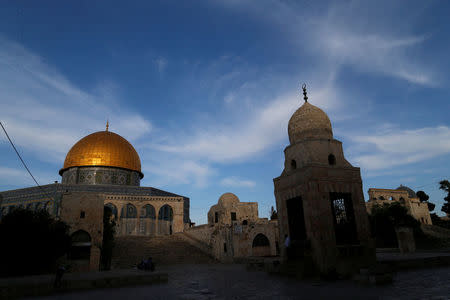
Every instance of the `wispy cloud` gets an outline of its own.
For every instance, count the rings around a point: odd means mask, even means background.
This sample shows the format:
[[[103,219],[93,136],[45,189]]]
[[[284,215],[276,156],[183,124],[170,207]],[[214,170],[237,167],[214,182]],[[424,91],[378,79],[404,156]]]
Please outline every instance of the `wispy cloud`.
[[[269,100],[266,104],[253,109],[247,109],[242,118],[230,124],[216,123],[218,124],[209,124],[208,128],[198,127],[191,131],[164,143],[149,145],[151,149],[189,157],[207,159],[208,161],[225,163],[241,161],[259,155],[287,138],[287,125],[291,115],[299,108],[302,102],[298,94],[286,94]],[[323,108],[336,109],[338,93],[334,86],[328,84],[324,86],[315,86],[314,103]],[[257,99],[251,99],[257,103]],[[242,110],[241,105],[237,108]]]
[[[101,83],[93,88],[94,92],[86,91],[79,88],[54,68],[44,62],[42,58],[17,43],[0,36],[0,89],[2,90],[0,118],[18,146],[22,149],[34,154],[45,161],[62,163],[65,154],[76,141],[87,134],[97,130],[103,130],[107,118],[109,118],[112,128],[132,141],[151,131],[152,124],[137,112],[116,109],[120,102],[114,94],[115,88],[109,83]],[[2,133],[1,139],[5,139]]]
[[[256,182],[251,180],[247,180],[232,176],[233,177],[229,177],[223,178],[220,182],[220,184],[225,187],[243,187],[252,188],[256,186]]]
[[[442,155],[450,153],[450,128],[446,126],[433,127],[410,130],[398,130],[386,131],[381,134],[374,133],[362,136],[350,136],[349,138],[353,140],[357,143],[368,145],[371,150],[367,153],[362,153],[354,157],[355,161],[362,167],[369,170],[377,170],[389,168],[395,166],[409,164],[421,161]]]
[[[161,75],[164,72],[167,66],[168,62],[164,57],[159,57],[155,59],[154,60],[154,64],[155,64],[158,71]]]
[[[157,161],[152,161],[152,157],[145,155],[141,155],[141,159],[146,160],[143,171],[147,176],[151,176],[152,180],[151,185],[164,187],[170,185],[184,184],[193,185],[199,188],[205,187],[210,183],[210,179],[216,172],[212,167],[207,164],[192,160],[187,160],[171,157],[166,157]]]

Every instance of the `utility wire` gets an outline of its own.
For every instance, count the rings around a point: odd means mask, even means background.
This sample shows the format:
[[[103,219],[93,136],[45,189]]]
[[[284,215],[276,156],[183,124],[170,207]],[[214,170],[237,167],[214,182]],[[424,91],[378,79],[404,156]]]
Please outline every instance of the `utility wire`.
[[[31,172],[20,155],[11,139],[8,134],[5,128],[1,122],[0,121],[0,126],[1,126],[9,141],[23,165],[26,169],[36,184],[37,186],[41,188],[41,187],[38,183],[34,176],[33,176]]]

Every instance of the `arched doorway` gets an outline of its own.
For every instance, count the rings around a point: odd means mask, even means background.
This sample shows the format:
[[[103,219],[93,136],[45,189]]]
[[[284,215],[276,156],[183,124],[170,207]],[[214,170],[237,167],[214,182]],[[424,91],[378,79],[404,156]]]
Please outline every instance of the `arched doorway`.
[[[156,231],[155,228],[156,218],[156,214],[155,209],[152,205],[148,204],[142,207],[140,213],[140,223],[139,234],[146,235],[155,235]]]
[[[69,255],[71,260],[90,260],[91,240],[90,234],[83,230],[78,230],[71,235],[71,246]]]
[[[69,253],[69,259],[72,260],[72,266],[74,271],[87,271],[89,270],[91,250],[91,238],[88,232],[82,230],[78,230],[71,235],[71,245]]]
[[[131,235],[136,234],[137,212],[137,211],[136,207],[132,204],[128,203],[127,205],[122,208],[121,215],[121,223],[122,233],[126,235]]]
[[[252,247],[252,255],[255,256],[270,256],[271,254],[270,247],[270,243],[268,239],[264,234],[260,233],[258,234],[257,234],[253,240]]]
[[[166,204],[161,207],[158,214],[158,234],[161,235],[168,235],[172,234],[173,228],[172,229],[173,221],[173,211],[172,207]]]
[[[117,220],[118,216],[118,214],[117,207],[113,204],[111,203],[107,203],[105,206],[109,208],[113,217],[114,217],[114,220]]]

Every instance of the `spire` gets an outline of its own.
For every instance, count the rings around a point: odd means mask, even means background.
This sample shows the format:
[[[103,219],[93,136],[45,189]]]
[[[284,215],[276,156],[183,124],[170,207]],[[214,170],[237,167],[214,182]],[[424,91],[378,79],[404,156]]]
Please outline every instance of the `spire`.
[[[307,94],[306,88],[306,84],[304,83],[302,86],[303,93],[304,97],[303,98],[305,102],[306,103],[308,99]]]
[[[106,131],[110,130],[109,129],[109,120],[107,120],[106,127]]]

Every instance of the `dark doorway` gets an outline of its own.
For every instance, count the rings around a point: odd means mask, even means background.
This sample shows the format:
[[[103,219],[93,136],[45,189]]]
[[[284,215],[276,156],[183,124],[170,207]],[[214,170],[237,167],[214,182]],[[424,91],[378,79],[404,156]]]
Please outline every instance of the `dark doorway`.
[[[300,197],[296,197],[288,200],[286,202],[288,218],[289,233],[291,241],[298,240],[306,240],[306,232],[304,214],[302,198]]]
[[[304,215],[303,202],[301,197],[295,197],[287,200],[286,204],[287,208],[288,221],[290,242],[290,249],[287,249],[289,258],[290,259],[300,258],[303,257],[305,252],[307,243],[306,242],[307,237],[306,234],[305,220]]]
[[[351,193],[336,193],[332,192],[330,195],[331,208],[333,214],[336,242],[337,245],[353,244],[358,244],[356,225],[353,206],[352,200]]]

